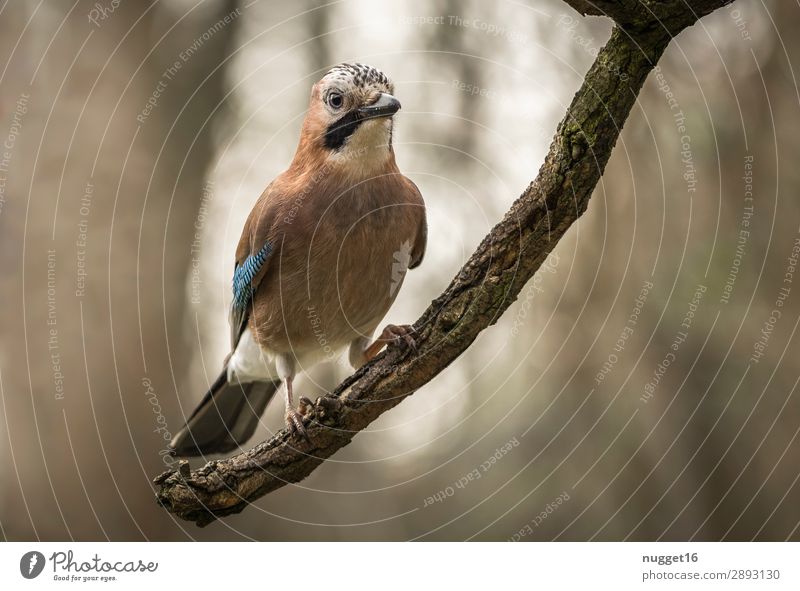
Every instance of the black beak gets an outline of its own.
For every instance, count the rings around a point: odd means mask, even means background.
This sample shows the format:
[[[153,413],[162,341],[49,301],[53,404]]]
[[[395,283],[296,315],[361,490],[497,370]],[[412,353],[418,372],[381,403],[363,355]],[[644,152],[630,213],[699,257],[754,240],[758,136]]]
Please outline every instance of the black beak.
[[[395,114],[401,107],[400,102],[392,95],[385,93],[381,93],[377,101],[370,105],[359,108],[358,112],[363,119],[377,118],[382,117],[389,117]]]

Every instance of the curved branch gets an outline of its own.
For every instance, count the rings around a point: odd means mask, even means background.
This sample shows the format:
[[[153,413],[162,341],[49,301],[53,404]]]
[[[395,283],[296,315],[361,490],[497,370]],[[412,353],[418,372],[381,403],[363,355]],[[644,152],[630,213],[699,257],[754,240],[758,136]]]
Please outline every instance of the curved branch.
[[[218,517],[242,511],[248,503],[289,483],[299,482],[379,416],[439,374],[468,347],[482,330],[493,324],[514,300],[567,230],[584,211],[642,85],[674,34],[730,0],[699,0],[690,7],[685,1],[625,0],[621,2],[568,0],[578,11],[605,10],[619,23],[590,69],[559,126],[548,153],[535,181],[531,183],[473,254],[451,283],[415,323],[417,351],[412,353],[394,345],[342,383],[332,394],[319,400],[310,412],[314,419],[308,430],[310,441],[301,440],[282,431],[248,451],[228,459],[213,461],[192,472],[184,461],[178,471],[165,472],[156,478],[158,502],[181,518],[205,525]],[[633,12],[620,11],[627,4],[637,7]],[[630,25],[635,16],[636,27]]]
[[[613,19],[617,25],[632,35],[654,30],[664,31],[674,36],[703,16],[724,5],[729,3],[733,0],[576,0],[563,0],[581,14],[587,16],[606,16]]]

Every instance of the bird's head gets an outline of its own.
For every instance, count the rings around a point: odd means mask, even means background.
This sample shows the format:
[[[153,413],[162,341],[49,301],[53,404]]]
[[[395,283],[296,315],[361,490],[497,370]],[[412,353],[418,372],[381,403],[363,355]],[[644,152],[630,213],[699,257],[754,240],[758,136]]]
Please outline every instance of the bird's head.
[[[392,138],[393,116],[400,108],[400,103],[393,95],[394,85],[383,72],[369,66],[345,63],[335,66],[313,87],[308,111],[303,127],[300,150],[311,150],[330,161],[338,161],[349,167],[367,171],[385,164],[393,155],[391,146]]]

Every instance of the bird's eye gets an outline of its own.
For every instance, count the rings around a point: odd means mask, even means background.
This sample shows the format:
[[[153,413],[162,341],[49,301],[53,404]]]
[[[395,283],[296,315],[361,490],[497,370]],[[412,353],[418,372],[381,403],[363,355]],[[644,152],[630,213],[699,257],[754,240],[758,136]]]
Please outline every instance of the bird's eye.
[[[328,95],[327,101],[330,106],[335,109],[341,108],[343,104],[343,98],[341,94],[333,92]]]

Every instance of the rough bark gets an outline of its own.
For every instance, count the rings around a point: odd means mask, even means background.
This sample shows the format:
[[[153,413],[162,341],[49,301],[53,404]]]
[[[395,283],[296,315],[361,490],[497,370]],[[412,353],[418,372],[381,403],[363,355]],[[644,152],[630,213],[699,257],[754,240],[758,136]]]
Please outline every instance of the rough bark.
[[[569,4],[584,14],[611,16],[617,22],[605,47],[601,50],[558,127],[547,156],[537,176],[485,239],[446,289],[415,323],[417,352],[392,346],[341,384],[332,394],[319,400],[309,412],[314,419],[309,428],[310,442],[282,432],[244,453],[228,459],[210,462],[194,472],[183,462],[178,471],[166,472],[156,478],[157,499],[167,510],[202,526],[221,516],[240,512],[248,503],[288,483],[299,482],[379,416],[435,377],[464,351],[482,330],[495,323],[514,300],[560,239],[584,211],[644,81],[657,62],[672,37],[704,15],[732,0],[701,0],[690,5],[683,1],[623,0],[619,2],[568,0]]]

